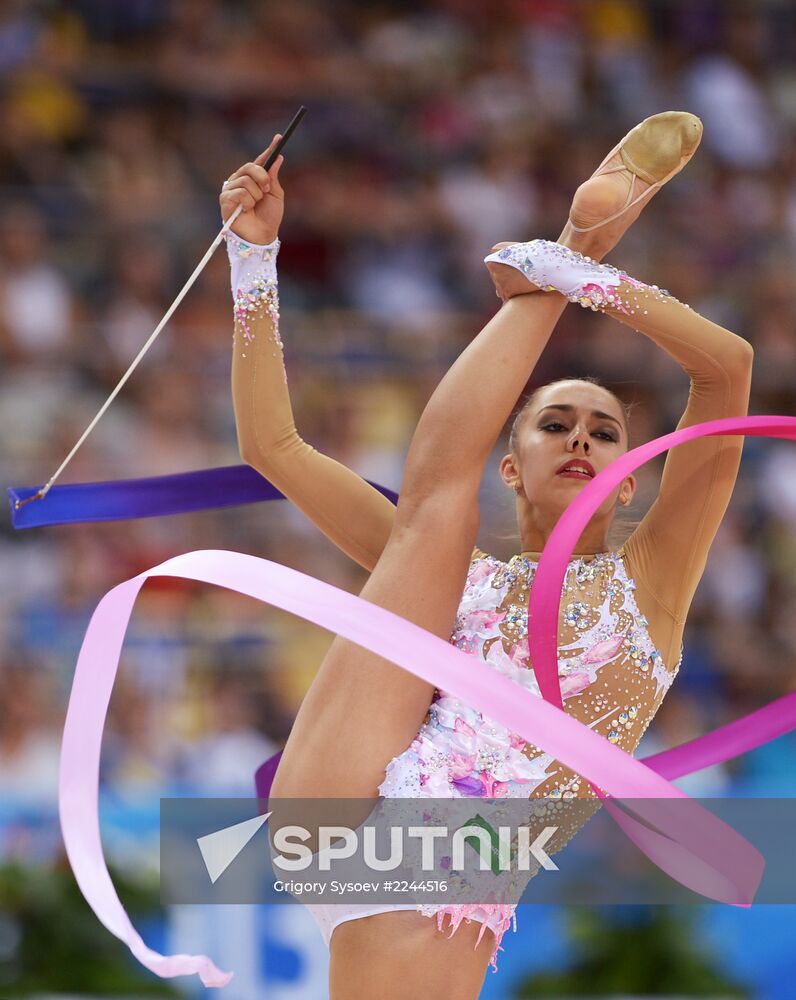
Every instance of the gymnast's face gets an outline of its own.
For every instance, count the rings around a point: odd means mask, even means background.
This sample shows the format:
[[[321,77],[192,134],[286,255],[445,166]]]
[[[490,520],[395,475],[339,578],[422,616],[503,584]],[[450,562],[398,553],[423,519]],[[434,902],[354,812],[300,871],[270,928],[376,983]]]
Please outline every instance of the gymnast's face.
[[[519,499],[537,512],[539,528],[550,528],[570,502],[592,478],[629,449],[623,410],[617,399],[606,388],[587,382],[572,380],[544,387],[537,393],[518,430],[515,452],[505,457],[501,463],[501,474],[505,482],[517,492]],[[610,519],[618,501],[630,501],[636,488],[635,476],[625,478],[603,503],[594,516]],[[584,471],[561,471],[573,463]]]

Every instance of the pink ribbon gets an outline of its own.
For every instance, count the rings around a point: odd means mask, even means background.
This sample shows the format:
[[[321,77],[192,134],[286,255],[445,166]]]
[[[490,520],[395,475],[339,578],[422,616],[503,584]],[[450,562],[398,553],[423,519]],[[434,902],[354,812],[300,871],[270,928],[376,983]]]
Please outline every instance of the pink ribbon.
[[[452,645],[392,613],[289,568],[242,553],[215,550],[195,551],[173,558],[113,588],[100,601],[89,624],[79,656],[65,722],[60,769],[59,809],[66,850],[81,891],[105,927],[126,943],[142,964],[163,978],[197,973],[205,986],[225,986],[231,978],[204,955],[161,955],[146,946],[132,925],[114,889],[102,853],[98,812],[98,780],[102,732],[126,629],[138,593],[149,577],[177,577],[222,586],[291,612],[355,642],[468,703],[589,779],[600,795],[631,799],[638,820],[609,802],[605,803],[632,841],[673,878],[709,898],[743,906],[751,905],[765,864],[756,848],[666,780],[732,757],[791,730],[796,724],[796,692],[711,734],[641,762],[565,713],[558,684],[556,639],[561,590],[570,553],[593,512],[626,474],[667,448],[706,434],[741,434],[796,439],[796,418],[762,416],[719,420],[680,430],[628,452],[586,485],[561,518],[541,557],[530,602],[530,646],[543,698],[539,698]],[[675,811],[666,807],[668,799],[679,799]]]
[[[627,475],[666,450],[703,436],[738,435],[796,439],[796,418],[773,416],[722,418],[674,431],[624,454],[591,480],[566,508],[549,538],[540,561],[529,600],[528,629],[530,654],[543,699],[563,709],[558,672],[556,640],[561,593],[570,556],[583,530],[603,501]],[[710,897],[749,906],[762,876],[764,861],[745,841],[717,828],[706,820],[707,813],[691,802],[676,808],[677,828],[672,831],[665,799],[673,797],[674,786],[660,787],[659,800],[642,807],[646,822],[659,828],[659,833],[629,816],[609,801],[593,779],[594,770],[586,774],[593,789],[629,838],[663,870],[682,883]],[[642,760],[648,770],[664,778],[675,778],[728,759],[788,732],[796,726],[796,693],[792,693],[741,719],[682,746]],[[737,869],[721,866],[739,893],[738,899],[714,892],[722,885],[722,874],[701,863],[719,851],[731,852]],[[719,838],[710,851],[711,828]]]

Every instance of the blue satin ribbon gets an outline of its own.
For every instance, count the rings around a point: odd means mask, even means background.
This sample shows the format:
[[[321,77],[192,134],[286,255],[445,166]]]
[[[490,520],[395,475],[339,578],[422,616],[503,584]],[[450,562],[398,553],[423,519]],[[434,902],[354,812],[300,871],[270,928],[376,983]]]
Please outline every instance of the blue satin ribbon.
[[[12,526],[17,530],[58,524],[124,520],[171,515],[283,499],[284,495],[253,468],[245,464],[149,478],[53,486],[43,499],[32,501],[17,509],[15,503],[33,496],[43,487],[8,488]],[[395,492],[372,482],[371,485],[395,504],[398,498]]]

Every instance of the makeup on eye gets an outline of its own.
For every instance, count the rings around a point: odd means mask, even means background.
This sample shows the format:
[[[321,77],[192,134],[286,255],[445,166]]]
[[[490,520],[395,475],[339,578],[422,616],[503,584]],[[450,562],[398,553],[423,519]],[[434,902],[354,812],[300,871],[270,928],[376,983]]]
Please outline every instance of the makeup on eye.
[[[566,426],[559,421],[551,421],[540,425],[540,429],[544,430],[548,430],[555,427],[560,429],[567,430]],[[593,436],[603,435],[608,440],[614,443],[618,442],[616,436],[610,431],[598,431],[593,432]]]
[[[621,428],[622,424],[616,416],[602,410],[596,409],[592,409],[586,416],[600,422],[609,421],[616,425],[616,429],[612,429],[614,434],[610,438],[614,443],[618,443],[621,439],[621,433],[617,433],[617,429]],[[537,415],[540,419],[543,417],[549,421],[552,414],[545,412],[552,410],[567,414],[574,414],[578,411],[574,405],[567,403],[551,403],[544,406],[538,411]]]

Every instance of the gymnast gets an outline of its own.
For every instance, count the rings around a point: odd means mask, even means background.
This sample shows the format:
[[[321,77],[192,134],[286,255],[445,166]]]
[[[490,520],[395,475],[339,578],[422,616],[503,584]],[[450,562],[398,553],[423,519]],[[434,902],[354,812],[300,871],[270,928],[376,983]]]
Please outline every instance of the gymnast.
[[[526,605],[541,551],[562,513],[586,482],[630,448],[629,412],[619,398],[592,377],[560,379],[536,389],[517,413],[499,475],[515,496],[521,551],[505,564],[475,547],[479,523],[478,492],[484,467],[568,301],[608,314],[665,350],[690,377],[690,392],[678,428],[747,413],[753,354],[749,342],[705,319],[666,293],[601,262],[659,189],[687,164],[701,140],[701,122],[685,112],[665,112],[633,128],[576,193],[559,242],[500,243],[486,259],[502,306],[444,376],[424,410],[408,451],[398,509],[356,474],[310,447],[296,432],[284,369],[276,270],[284,195],[279,179],[281,156],[267,173],[261,165],[272,147],[229,177],[219,199],[224,220],[244,205],[227,239],[234,304],[232,392],[241,457],[275,485],[340,548],[372,573],[360,595],[456,645],[539,695],[528,650]],[[609,551],[606,540],[617,506],[631,503],[637,483],[629,474],[599,508],[581,535],[566,573],[559,623],[559,675],[566,712],[632,755],[678,671],[688,610],[734,488],[743,446],[742,436],[701,437],[669,452],[656,500],[621,547]],[[588,782],[541,750],[445,692],[340,636],[335,638],[300,707],[272,786],[273,798],[520,797],[563,803],[597,797]],[[495,968],[502,935],[515,919],[516,904],[309,905],[329,947],[331,998],[430,996],[477,997],[489,963]],[[576,822],[559,830],[557,850],[576,832]]]

